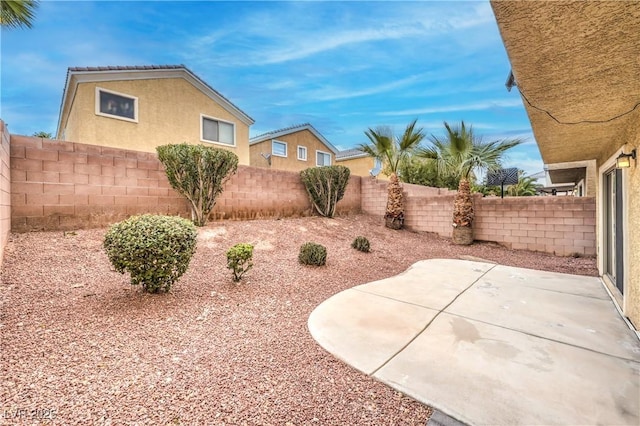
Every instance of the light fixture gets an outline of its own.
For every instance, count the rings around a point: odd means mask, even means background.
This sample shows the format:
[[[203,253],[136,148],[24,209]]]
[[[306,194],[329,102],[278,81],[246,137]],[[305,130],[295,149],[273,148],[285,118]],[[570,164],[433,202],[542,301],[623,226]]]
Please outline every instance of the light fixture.
[[[616,159],[616,167],[619,169],[625,168],[629,168],[631,165],[631,159],[635,160],[636,158],[636,149],[633,149],[629,154],[625,154],[623,151]]]

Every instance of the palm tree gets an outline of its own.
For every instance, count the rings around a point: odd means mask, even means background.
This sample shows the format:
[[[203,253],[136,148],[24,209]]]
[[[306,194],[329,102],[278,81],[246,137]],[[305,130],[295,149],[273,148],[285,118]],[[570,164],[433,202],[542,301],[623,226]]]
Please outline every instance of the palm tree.
[[[510,185],[507,190],[508,195],[513,196],[535,196],[540,188],[540,185],[536,184],[536,179],[530,176],[526,176],[523,170],[518,170],[518,183],[514,185]]]
[[[398,178],[398,170],[401,163],[405,161],[418,146],[425,136],[422,128],[416,129],[417,120],[413,120],[405,129],[401,136],[394,136],[390,128],[386,127],[379,127],[375,129],[369,128],[365,133],[369,140],[370,144],[360,144],[357,149],[381,161],[386,171],[390,176],[388,187],[388,196],[385,214],[385,225],[392,229],[401,229],[404,222],[404,208],[403,191]]]
[[[15,28],[32,28],[32,22],[35,16],[35,11],[38,5],[38,0],[0,0],[0,24],[2,27]]]
[[[446,174],[450,173],[460,178],[458,190],[454,198],[453,225],[453,243],[467,245],[473,243],[473,230],[472,226],[474,217],[473,201],[471,197],[470,180],[475,177],[475,173],[482,171],[493,171],[501,168],[502,157],[506,151],[520,144],[523,140],[517,139],[509,139],[484,142],[474,134],[471,125],[467,128],[463,120],[460,125],[452,126],[444,122],[446,133],[442,138],[432,135],[429,139],[432,146],[420,150],[417,155],[436,161],[438,170]]]

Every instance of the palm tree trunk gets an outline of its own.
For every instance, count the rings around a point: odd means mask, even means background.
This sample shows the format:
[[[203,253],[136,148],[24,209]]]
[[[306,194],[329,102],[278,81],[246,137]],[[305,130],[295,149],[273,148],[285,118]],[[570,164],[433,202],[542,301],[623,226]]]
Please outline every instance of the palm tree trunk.
[[[454,197],[453,228],[452,239],[454,244],[469,245],[473,243],[473,231],[472,224],[474,217],[473,201],[471,195],[470,185],[467,178],[462,178],[459,184],[458,191]]]
[[[404,209],[403,190],[396,174],[392,172],[388,186],[388,197],[385,215],[385,226],[396,230],[402,228],[404,221]]]

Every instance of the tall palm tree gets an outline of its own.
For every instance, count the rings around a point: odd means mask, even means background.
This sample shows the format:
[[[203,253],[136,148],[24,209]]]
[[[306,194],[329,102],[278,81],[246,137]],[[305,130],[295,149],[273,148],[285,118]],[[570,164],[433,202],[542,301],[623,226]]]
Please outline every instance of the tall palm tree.
[[[403,191],[398,178],[398,170],[402,162],[406,160],[416,149],[425,136],[422,128],[416,129],[417,119],[407,125],[401,136],[394,136],[390,128],[386,127],[379,127],[375,129],[370,128],[364,133],[371,142],[367,144],[360,144],[357,149],[381,161],[390,176],[388,187],[388,196],[385,214],[385,226],[394,229],[402,228],[404,221],[404,208]]]
[[[433,135],[429,138],[431,146],[420,150],[417,155],[436,161],[438,169],[444,173],[451,173],[460,178],[458,190],[454,198],[453,225],[453,243],[467,245],[473,243],[473,230],[472,226],[474,217],[473,201],[471,197],[470,181],[478,171],[493,171],[501,168],[501,162],[506,151],[522,143],[522,139],[508,139],[485,142],[475,135],[471,126],[467,127],[463,121],[458,125],[452,126],[444,121],[445,133],[443,137],[438,137]]]
[[[38,0],[0,0],[0,24],[2,27],[15,28],[32,28],[32,23],[35,16],[35,11],[38,5]]]

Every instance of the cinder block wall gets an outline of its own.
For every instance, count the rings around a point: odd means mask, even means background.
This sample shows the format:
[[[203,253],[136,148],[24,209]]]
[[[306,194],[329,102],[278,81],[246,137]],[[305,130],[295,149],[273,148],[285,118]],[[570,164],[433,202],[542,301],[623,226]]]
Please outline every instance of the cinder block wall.
[[[2,214],[2,245],[7,241],[8,229],[18,232],[37,230],[65,230],[103,226],[138,213],[155,213],[190,216],[187,200],[171,189],[161,164],[155,154],[21,136],[10,136],[10,158],[7,154],[9,147],[9,135],[2,126],[2,197],[0,207]],[[570,197],[512,197],[503,199],[475,196],[475,239],[497,242],[514,249],[525,249],[565,255],[576,253],[591,255],[596,254],[595,199]],[[238,173],[227,182],[212,214],[214,219],[248,219],[264,217],[304,216],[312,213],[308,197],[297,173],[239,165]],[[434,232],[450,238],[454,191],[404,184],[407,228],[418,231]],[[384,216],[387,197],[387,182],[379,182],[367,177],[352,176],[344,198],[338,205],[338,213],[360,212]]]
[[[88,227],[100,227],[138,213],[155,213],[188,216],[190,211],[186,201],[171,189],[159,162],[153,153],[129,151],[113,148],[12,135],[11,148],[12,230],[18,232],[37,230],[67,230]]]
[[[362,177],[361,190],[361,207],[363,212],[373,215],[380,216],[384,216],[386,207],[387,197],[387,188],[388,182],[384,181],[378,181],[369,177]]]
[[[231,177],[225,186],[225,190],[220,196],[212,213],[216,219],[252,219],[266,217],[278,217],[307,216],[313,213],[307,192],[300,178],[299,172],[284,171],[250,166],[239,166],[237,174]],[[342,214],[360,212],[361,199],[360,176],[351,176],[343,199],[339,201],[336,209],[338,214]]]
[[[74,143],[11,135],[11,199],[12,231],[19,232],[38,230],[66,230],[107,225],[134,214],[151,213],[190,216],[190,209],[187,201],[170,187],[163,168],[155,154]],[[216,218],[233,219],[247,219],[260,217],[306,215],[311,214],[311,207],[298,173],[239,166],[238,171],[225,185],[225,190],[218,199],[212,215]],[[338,212],[343,213],[360,211],[360,177],[352,176],[343,200],[338,203]]]
[[[10,163],[10,136],[4,122],[0,119],[0,209],[0,265],[2,262],[3,254],[11,228],[11,196]]]
[[[514,249],[524,249],[552,253],[563,256],[577,253],[585,255],[596,255],[596,204],[594,197],[515,197],[499,198],[474,195],[474,203],[476,218],[474,224],[474,236],[475,240],[493,241]],[[452,222],[454,191],[403,184],[405,199],[405,224],[407,228],[416,231],[433,232],[448,238],[452,236]],[[362,210],[370,214],[384,216],[387,196],[386,182],[379,182],[363,177],[362,186]]]
[[[596,203],[594,197],[572,197],[564,196],[550,197],[508,197],[503,199],[490,197],[476,199],[475,205],[476,217],[474,229],[474,235],[477,240],[496,241],[510,248],[546,252],[564,256],[576,253],[587,255],[596,255]]]
[[[453,206],[454,195],[449,194],[443,195],[421,196],[410,196],[406,197],[406,204],[405,225],[410,229],[418,231],[433,232],[445,237],[451,237]]]

